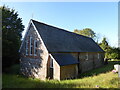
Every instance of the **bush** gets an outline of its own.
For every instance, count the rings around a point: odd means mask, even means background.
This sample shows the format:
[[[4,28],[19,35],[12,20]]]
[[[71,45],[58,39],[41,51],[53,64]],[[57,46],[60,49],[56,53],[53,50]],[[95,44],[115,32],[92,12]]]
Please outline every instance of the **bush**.
[[[120,59],[120,49],[118,48],[113,48],[111,47],[110,49],[106,51],[105,56],[105,58],[110,59]]]

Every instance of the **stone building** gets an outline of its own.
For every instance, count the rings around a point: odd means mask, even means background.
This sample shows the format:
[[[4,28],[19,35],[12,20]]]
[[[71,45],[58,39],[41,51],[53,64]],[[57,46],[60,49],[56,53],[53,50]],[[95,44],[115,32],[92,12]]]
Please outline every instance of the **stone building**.
[[[19,51],[20,53],[20,61],[21,73],[26,76],[31,77],[38,78],[44,80],[47,78],[55,79],[60,80],[66,79],[77,78],[78,74],[82,73],[95,68],[102,66],[104,61],[104,51],[90,38],[80,35],[64,30],[59,28],[42,23],[31,19],[28,26],[27,31],[24,38]]]

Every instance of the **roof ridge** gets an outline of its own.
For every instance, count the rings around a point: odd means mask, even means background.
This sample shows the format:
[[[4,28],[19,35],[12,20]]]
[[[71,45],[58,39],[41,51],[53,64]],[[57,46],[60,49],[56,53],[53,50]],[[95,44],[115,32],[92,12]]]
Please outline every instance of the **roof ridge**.
[[[33,22],[34,24],[34,21],[38,23],[46,25],[51,27],[56,28],[59,30],[61,30],[75,35],[81,36],[87,38],[92,39],[92,38],[78,34],[64,29],[54,26],[41,22],[40,22],[36,20],[31,19]]]

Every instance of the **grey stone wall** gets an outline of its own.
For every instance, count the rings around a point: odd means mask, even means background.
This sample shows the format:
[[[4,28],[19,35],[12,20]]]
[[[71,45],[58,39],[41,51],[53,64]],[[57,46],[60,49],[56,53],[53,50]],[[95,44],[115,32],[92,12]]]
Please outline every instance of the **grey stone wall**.
[[[85,72],[89,70],[94,69],[103,65],[103,62],[104,58],[102,57],[102,53],[99,53],[99,59],[98,57],[98,53],[87,53],[88,55],[88,59],[86,59],[86,53],[80,53],[79,56],[80,64],[79,65],[79,69],[80,71],[78,72],[82,72],[80,73]]]
[[[41,39],[35,30],[32,25],[31,25],[26,35],[25,40],[25,41],[28,40],[28,55],[26,55],[25,42],[24,42],[22,47],[21,48],[21,53],[20,51],[21,56],[20,63],[21,69],[20,69],[22,74],[26,76],[38,78],[44,80],[46,79],[46,71],[48,56],[49,54],[45,46],[44,45],[43,41]],[[37,40],[37,55],[32,54],[31,56],[30,53],[30,37],[33,37],[33,40]],[[34,43],[33,45],[33,54],[34,52]]]
[[[98,53],[96,52],[97,53],[93,52],[95,53],[91,52],[87,52],[89,53],[84,52],[82,53],[70,53],[78,60],[79,58],[79,63],[80,61],[78,68],[79,73],[82,73],[88,71],[92,69],[97,68],[103,65],[104,63],[104,53],[100,53],[99,51],[99,59],[98,57]],[[86,54],[88,54],[88,59],[85,58],[87,58]],[[78,55],[79,55],[79,56],[78,57]]]

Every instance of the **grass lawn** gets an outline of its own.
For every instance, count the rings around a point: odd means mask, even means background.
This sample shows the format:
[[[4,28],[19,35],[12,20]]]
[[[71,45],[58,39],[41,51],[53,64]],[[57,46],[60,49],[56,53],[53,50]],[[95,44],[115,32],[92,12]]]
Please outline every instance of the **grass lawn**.
[[[92,70],[88,72],[84,73],[80,75],[79,74],[80,78],[72,80],[64,80],[60,81],[54,80],[48,80],[44,81],[37,79],[27,78],[22,76],[18,74],[18,67],[19,69],[18,65],[14,66],[10,69],[10,73],[9,74],[5,74],[4,72],[2,79],[3,77],[2,81],[3,81],[2,83],[2,87],[5,88],[118,88],[119,84],[118,86],[118,75],[117,73],[115,74],[111,72],[113,69],[113,65],[119,63],[120,65],[120,61],[109,61],[109,64],[97,69]]]

